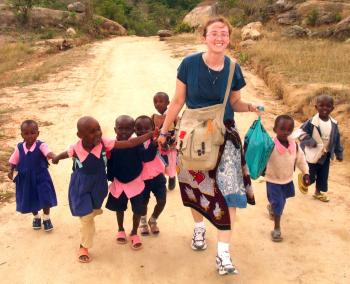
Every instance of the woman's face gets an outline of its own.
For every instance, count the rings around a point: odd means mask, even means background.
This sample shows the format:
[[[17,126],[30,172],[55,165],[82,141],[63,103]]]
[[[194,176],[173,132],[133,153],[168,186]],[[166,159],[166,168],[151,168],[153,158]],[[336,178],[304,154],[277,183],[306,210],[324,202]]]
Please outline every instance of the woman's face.
[[[206,36],[204,37],[204,41],[208,48],[208,51],[216,53],[224,53],[230,41],[229,30],[229,29],[224,23],[220,22],[215,22],[210,25],[207,28]]]

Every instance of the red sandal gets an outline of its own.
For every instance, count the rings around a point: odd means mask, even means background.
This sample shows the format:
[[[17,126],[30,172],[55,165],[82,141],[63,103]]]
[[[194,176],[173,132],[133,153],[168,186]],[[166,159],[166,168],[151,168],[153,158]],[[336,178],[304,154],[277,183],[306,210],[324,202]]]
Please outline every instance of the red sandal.
[[[78,261],[82,263],[87,263],[91,261],[91,257],[89,256],[88,249],[83,247],[80,247],[78,253]],[[84,257],[82,256],[86,257],[85,259],[81,257]]]
[[[125,232],[126,231],[118,231],[117,235],[116,236],[116,240],[118,244],[126,244],[127,242],[127,238]]]
[[[142,243],[140,237],[137,235],[132,235],[130,236],[131,244],[131,248],[135,250],[138,250],[142,248]]]

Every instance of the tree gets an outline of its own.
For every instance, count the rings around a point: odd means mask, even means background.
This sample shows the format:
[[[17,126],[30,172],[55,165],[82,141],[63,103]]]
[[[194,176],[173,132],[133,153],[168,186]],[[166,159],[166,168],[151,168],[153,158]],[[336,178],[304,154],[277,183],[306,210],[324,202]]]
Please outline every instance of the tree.
[[[28,22],[29,14],[29,13],[33,6],[39,2],[39,0],[10,0],[8,1],[10,5],[11,6],[16,9],[16,14],[21,24],[24,24]]]

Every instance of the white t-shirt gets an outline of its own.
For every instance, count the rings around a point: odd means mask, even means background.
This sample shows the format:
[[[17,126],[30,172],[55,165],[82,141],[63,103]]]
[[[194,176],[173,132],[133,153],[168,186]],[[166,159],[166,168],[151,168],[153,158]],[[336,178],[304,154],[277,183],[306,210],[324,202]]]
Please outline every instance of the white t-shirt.
[[[328,152],[329,147],[330,137],[332,126],[331,121],[329,118],[327,121],[323,121],[321,118],[319,121],[319,124],[321,133],[321,137],[323,141],[324,145],[324,148],[325,152]]]

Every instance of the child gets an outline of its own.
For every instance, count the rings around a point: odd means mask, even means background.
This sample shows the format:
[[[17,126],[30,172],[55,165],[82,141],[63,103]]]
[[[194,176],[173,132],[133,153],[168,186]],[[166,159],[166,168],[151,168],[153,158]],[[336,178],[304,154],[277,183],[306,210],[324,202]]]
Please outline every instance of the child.
[[[145,208],[145,215],[141,217],[141,221],[140,228],[141,235],[149,235],[149,225],[152,234],[159,234],[159,229],[157,225],[157,219],[163,210],[165,206],[166,202],[166,179],[164,175],[165,167],[165,162],[158,153],[153,160],[149,162],[144,163],[143,168],[142,177],[145,183],[145,188],[142,194]],[[139,116],[135,121],[135,133],[139,136],[143,135],[153,130],[155,126],[151,118],[147,116]],[[153,212],[147,224],[147,208],[149,201],[151,191],[156,198],[156,204],[154,208]],[[144,147],[146,148],[153,146],[154,141],[150,140],[144,143]]]
[[[177,122],[175,121],[172,127],[169,131],[169,135],[167,135],[167,143],[169,147],[164,153],[167,155],[165,159],[167,164],[165,172],[169,176],[168,187],[169,190],[173,190],[176,185],[176,161],[177,153],[175,147],[175,126]],[[164,92],[157,92],[153,99],[154,105],[159,114],[153,114],[152,117],[155,127],[161,128],[165,119],[167,107],[169,104],[169,96]]]
[[[61,153],[53,159],[53,163],[57,164],[62,159],[73,157],[73,171],[69,186],[69,204],[72,215],[80,217],[81,227],[81,241],[78,256],[78,260],[85,263],[90,261],[91,257],[89,256],[88,249],[92,247],[95,228],[94,217],[98,215],[102,214],[101,206],[108,192],[108,188],[106,172],[106,151],[110,151],[114,148],[122,148],[133,147],[144,142],[152,137],[152,133],[127,141],[119,141],[103,139],[101,129],[97,120],[92,117],[86,116],[79,119],[77,123],[77,136],[80,138],[78,142],[70,146],[69,150]]]
[[[301,142],[300,144],[305,153],[310,170],[310,176],[311,184],[316,181],[316,185],[315,192],[313,196],[314,198],[323,202],[327,202],[330,200],[324,192],[328,192],[328,180],[330,161],[335,156],[338,161],[343,161],[343,148],[340,141],[340,135],[337,123],[330,115],[330,114],[334,108],[334,101],[332,97],[327,95],[322,95],[317,97],[315,107],[318,113],[313,117],[305,122],[301,127],[302,132],[299,138]],[[302,193],[306,194],[308,190],[307,186],[304,185],[299,176],[299,188]]]
[[[8,175],[9,179],[13,180],[14,169],[18,170],[18,174],[14,180],[16,187],[16,211],[23,213],[32,213],[34,217],[31,227],[35,230],[41,229],[41,219],[37,211],[43,210],[43,221],[44,229],[47,233],[52,230],[53,226],[50,219],[50,208],[57,205],[57,200],[55,190],[48,169],[48,163],[47,159],[51,159],[56,156],[49,150],[47,144],[37,139],[39,135],[39,131],[37,122],[30,120],[24,120],[21,125],[21,135],[24,141],[19,143],[9,160],[10,166]]]
[[[137,234],[137,230],[139,225],[141,216],[145,213],[142,192],[145,187],[141,174],[143,167],[142,162],[147,162],[153,160],[158,149],[154,146],[144,150],[143,144],[138,146],[129,149],[117,150],[113,150],[107,165],[107,171],[108,179],[112,182],[110,186],[110,191],[106,206],[109,210],[116,211],[118,227],[118,231],[116,239],[119,244],[125,244],[127,240],[123,224],[124,218],[124,212],[127,208],[128,199],[130,199],[133,213],[133,227],[130,234],[131,247],[136,250],[142,248],[142,243],[140,238]],[[127,141],[134,132],[134,128],[135,124],[134,119],[126,115],[122,115],[117,118],[115,122],[115,131],[117,135],[117,141]]]
[[[269,203],[268,209],[271,217],[274,219],[274,229],[271,233],[272,241],[279,242],[283,240],[281,234],[280,221],[287,198],[295,196],[294,184],[292,179],[294,170],[296,165],[302,172],[304,183],[309,185],[310,181],[308,173],[309,171],[303,152],[298,149],[298,145],[288,137],[293,132],[294,126],[294,122],[293,118],[287,115],[281,115],[276,118],[273,130],[276,134],[274,141],[275,145],[266,167],[265,177],[267,188],[267,195]]]

